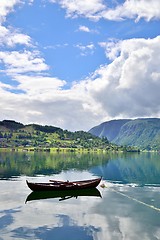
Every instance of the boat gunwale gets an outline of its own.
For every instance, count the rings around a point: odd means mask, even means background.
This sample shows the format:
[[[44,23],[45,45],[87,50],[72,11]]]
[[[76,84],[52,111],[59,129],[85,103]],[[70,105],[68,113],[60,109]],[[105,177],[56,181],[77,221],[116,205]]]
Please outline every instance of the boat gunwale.
[[[48,183],[39,183],[29,182],[27,179],[26,182],[29,188],[33,191],[39,191],[46,190],[53,191],[58,190],[79,189],[94,188],[98,186],[102,178],[95,178],[97,179],[85,180],[81,181],[65,182],[62,181],[59,183],[52,182],[52,181]]]

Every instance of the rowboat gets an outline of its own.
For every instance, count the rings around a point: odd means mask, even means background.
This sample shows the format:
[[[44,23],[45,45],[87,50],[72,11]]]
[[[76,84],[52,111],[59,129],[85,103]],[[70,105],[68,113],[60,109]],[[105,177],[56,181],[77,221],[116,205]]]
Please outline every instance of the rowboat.
[[[99,184],[101,180],[101,178],[97,178],[95,179],[79,181],[72,181],[74,182],[66,181],[62,181],[50,180],[49,182],[45,183],[38,183],[28,182],[26,179],[26,182],[29,188],[33,191],[49,191],[66,190],[76,190],[81,189],[96,188]]]
[[[91,189],[86,189],[72,190],[48,191],[34,191],[30,193],[27,197],[25,202],[33,201],[35,200],[52,199],[58,198],[60,200],[58,201],[66,200],[72,198],[78,198],[79,196],[96,197],[102,197],[100,191],[96,188],[89,188]]]

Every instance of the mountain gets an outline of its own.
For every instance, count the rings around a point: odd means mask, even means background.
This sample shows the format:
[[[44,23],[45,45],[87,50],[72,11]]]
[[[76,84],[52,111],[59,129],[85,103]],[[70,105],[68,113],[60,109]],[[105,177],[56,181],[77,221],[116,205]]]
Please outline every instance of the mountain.
[[[2,120],[4,121],[0,121],[0,131],[13,131],[20,130],[31,131],[31,132],[35,130],[44,132],[49,133],[53,133],[57,131],[63,131],[63,130],[57,127],[51,126],[44,126],[36,124],[23,125],[22,123],[17,122],[13,120]]]
[[[103,137],[108,137],[106,138],[110,141],[114,141],[114,140],[118,135],[122,126],[129,121],[131,120],[128,119],[124,119],[120,120],[114,120],[106,122],[103,123],[90,129],[89,132],[94,135],[98,136],[102,138]]]
[[[17,130],[22,128],[25,126],[21,123],[16,122],[13,120],[2,120],[4,121],[0,121],[0,130],[3,131],[10,130],[8,131]]]
[[[107,139],[113,143],[120,145],[133,146],[140,147],[138,148],[149,150],[159,150],[160,148],[160,119],[158,118],[143,118],[139,119],[133,119],[135,120],[127,119],[113,120],[106,122],[103,123],[90,129],[89,132],[90,133],[97,136],[101,137],[107,137]]]
[[[31,124],[25,125],[21,123],[10,120],[4,120],[0,122],[0,148],[13,148],[11,149],[27,147],[28,148],[37,150],[38,149],[62,148],[81,149],[101,149],[114,150],[123,149],[113,144],[109,143],[107,139],[105,138],[102,139],[90,133],[82,131],[71,132],[54,126],[44,126],[36,124]]]

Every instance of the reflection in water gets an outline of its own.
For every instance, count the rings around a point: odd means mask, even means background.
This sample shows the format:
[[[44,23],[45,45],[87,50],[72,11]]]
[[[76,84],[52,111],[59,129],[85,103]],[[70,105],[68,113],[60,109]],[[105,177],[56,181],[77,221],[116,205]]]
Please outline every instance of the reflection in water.
[[[74,221],[67,216],[65,215],[58,215],[57,217],[61,222],[61,226],[51,227],[52,226],[49,227],[45,225],[42,227],[38,227],[31,231],[31,229],[27,227],[28,228],[25,228],[21,227],[14,230],[13,233],[14,238],[18,240],[19,236],[23,237],[23,239],[43,239],[47,240],[51,239],[58,240],[67,240],[65,239],[74,240],[94,240],[94,236],[100,231],[100,229],[90,225],[88,226],[81,226],[75,225],[77,224],[71,221]]]
[[[14,197],[17,192],[17,188],[13,190],[13,199],[16,199],[14,210],[11,209],[12,203],[10,203],[8,210],[1,210],[0,227],[2,222],[1,235],[1,239],[28,239],[63,240],[68,239],[73,240],[77,239],[94,240],[121,240],[126,239],[132,240],[143,239],[147,240],[156,239],[160,239],[160,227],[159,223],[160,217],[160,213],[146,206],[125,197],[112,190],[113,189],[129,196],[134,196],[134,198],[150,203],[159,204],[159,188],[137,187],[131,187],[126,185],[116,184],[110,184],[109,188],[102,189],[102,194],[103,198],[80,196],[77,198],[72,198],[68,201],[57,201],[57,199],[51,198],[44,199],[41,201],[28,202],[28,205]],[[7,209],[7,204],[2,207]],[[24,182],[23,188],[25,185],[25,180]],[[7,203],[7,197],[5,200]]]
[[[103,179],[113,182],[117,182],[125,184],[131,183],[135,183],[142,186],[147,185],[152,185],[159,186],[160,184],[160,157],[157,153],[153,154],[149,153],[143,153],[141,154],[133,154],[119,155],[115,156],[106,162],[101,168],[93,167],[92,172],[93,172],[97,175],[99,175],[103,176]]]
[[[9,179],[16,176],[27,175],[27,176],[46,175],[56,174],[60,173],[69,169],[86,170],[98,165],[106,162],[109,156],[102,154],[92,154],[86,153],[88,154],[65,153],[58,153],[36,152],[3,152],[5,153],[0,152],[0,179]]]
[[[96,188],[91,188],[93,189],[89,189],[73,190],[55,191],[41,191],[31,192],[31,194],[29,194],[26,200],[26,202],[36,200],[44,199],[55,198],[59,198],[59,202],[60,201],[68,199],[73,198],[73,197],[77,199],[79,195],[80,196],[88,196],[101,197],[101,195],[100,191]]]
[[[9,179],[16,176],[26,175],[29,176],[44,175],[59,174],[63,171],[71,170],[72,169],[80,171],[87,170],[98,176],[102,176],[106,180],[113,182],[130,183],[136,183],[140,185],[153,184],[160,184],[160,162],[159,160],[160,156],[157,154],[146,153],[136,154],[126,154],[120,153],[114,154],[110,153],[106,154],[92,154],[60,153],[49,153],[37,152],[33,153],[23,152],[22,153],[16,152],[8,152],[4,153],[0,153],[0,179]]]
[[[95,212],[101,216],[101,219],[104,215],[104,221],[106,225],[106,231],[108,233],[109,239],[125,239],[129,240],[144,239],[148,240],[155,239],[160,239],[160,212],[144,204],[141,204],[141,202],[146,203],[149,205],[155,205],[156,208],[160,209],[159,196],[159,188],[137,187],[133,187],[125,185],[119,184],[111,184],[109,188],[105,190],[103,196],[103,200],[100,208],[96,208]],[[105,226],[103,226],[103,231],[105,228]],[[137,201],[132,200],[136,199]],[[105,239],[104,237],[101,239]]]
[[[63,240],[67,239],[74,240],[135,240],[139,239],[152,240],[156,240],[160,239],[160,212],[156,209],[160,209],[159,193],[160,179],[160,163],[158,154],[101,154],[83,154],[85,155],[67,154],[19,153],[0,153],[0,176],[1,180],[0,197],[0,239],[12,239]],[[103,182],[109,187],[100,189],[102,197],[97,197],[98,193],[91,196],[77,194],[78,198],[72,197],[72,193],[66,195],[71,199],[67,201],[59,201],[53,196],[35,196],[31,193],[28,197],[27,204],[24,204],[26,197],[30,192],[26,185],[26,176],[38,181],[47,181],[51,178],[56,179],[80,179],[89,178],[94,175],[97,176],[103,176]],[[39,200],[31,202],[34,199]],[[154,205],[155,209],[150,207]],[[88,195],[93,195],[89,192]]]
[[[130,196],[125,193],[121,192],[117,190],[112,187],[110,187],[110,190],[122,196],[138,203],[150,208],[155,210],[156,211],[160,212],[160,208],[156,207],[155,206],[144,202],[139,200],[132,196]],[[103,188],[107,187],[107,185],[103,184]]]

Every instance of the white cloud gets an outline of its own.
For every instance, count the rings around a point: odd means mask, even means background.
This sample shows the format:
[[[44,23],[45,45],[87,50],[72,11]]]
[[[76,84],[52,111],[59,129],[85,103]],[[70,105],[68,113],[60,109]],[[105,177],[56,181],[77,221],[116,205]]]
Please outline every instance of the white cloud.
[[[74,83],[71,89],[67,90],[64,89],[65,81],[54,78],[39,76],[34,76],[14,75],[13,79],[17,81],[18,86],[16,88],[26,93],[17,94],[9,92],[8,86],[1,86],[1,109],[0,118],[10,118],[24,122],[37,122],[37,115],[39,124],[48,124],[57,126],[71,130],[77,130],[81,129],[88,130],[93,126],[108,119],[114,118],[127,117],[160,117],[159,97],[160,85],[160,72],[159,68],[160,56],[160,36],[153,39],[131,39],[108,44],[102,43],[103,47],[105,47],[107,56],[113,61],[110,64],[102,66],[90,77],[78,83]],[[15,113],[15,107],[19,110]],[[37,112],[36,116],[31,113]]]
[[[18,44],[29,46],[31,46],[31,38],[27,35],[20,33],[13,29],[7,29],[6,27],[2,26],[0,26],[0,45],[8,47],[13,47],[17,45]]]
[[[91,32],[91,31],[88,27],[84,26],[79,26],[79,31],[87,32]]]
[[[78,44],[74,47],[76,47],[80,49],[81,53],[82,56],[86,56],[90,54],[93,54],[94,52],[95,47],[93,43],[91,43],[87,45]]]
[[[44,49],[51,49],[64,48],[68,47],[68,43],[63,43],[65,44],[58,44],[45,46]]]
[[[39,52],[37,51],[31,51],[33,52],[27,51],[26,50],[22,52],[15,51],[9,52],[0,52],[0,60],[6,67],[6,73],[12,75],[20,73],[33,72],[38,72],[36,73],[43,71],[48,70],[48,66],[45,64],[44,59],[39,56]]]
[[[110,40],[110,42],[102,42],[98,44],[105,49],[106,56],[112,63],[99,67],[92,76],[78,83],[74,83],[71,89],[67,90],[65,88],[66,81],[53,77],[46,76],[46,72],[49,68],[41,54],[31,44],[32,41],[30,37],[13,28],[0,25],[0,46],[7,47],[6,51],[0,51],[0,63],[4,66],[1,72],[10,77],[17,84],[14,86],[4,83],[0,83],[0,94],[1,98],[0,105],[1,110],[0,115],[1,120],[11,118],[25,123],[36,122],[38,117],[38,123],[54,125],[67,129],[74,130],[82,129],[87,130],[93,126],[101,122],[111,118],[127,117],[150,116],[155,116],[160,117],[159,97],[160,85],[160,72],[159,68],[160,56],[160,36],[153,39],[133,39],[120,41],[116,40]],[[141,0],[127,1],[113,9],[108,9],[101,0],[83,1],[78,0],[74,1],[67,0],[53,1],[58,3],[67,10],[67,14],[71,17],[80,15],[97,20],[101,18],[116,20],[127,18],[133,18],[137,20],[141,18],[148,20],[160,17],[159,0],[150,0],[150,6],[148,6],[148,1]],[[16,0],[14,1],[0,1],[0,21],[3,22],[8,13],[12,11],[15,5],[23,2]],[[82,55],[93,54],[95,47],[93,43],[86,45],[81,44],[74,46],[79,48]],[[18,44],[33,48],[29,50],[9,51]],[[89,28],[85,26],[80,26],[79,30],[87,32],[91,32]],[[19,90],[20,94],[13,93]]]
[[[96,73],[97,75],[94,76],[94,84],[98,83],[97,86],[101,83],[101,87],[98,87],[97,90],[93,90],[92,92],[94,99],[95,99],[102,104],[104,110],[111,118],[116,117],[122,116],[127,117],[150,116],[160,116],[159,100],[160,80],[160,73],[158,64],[160,61],[160,37],[157,37],[153,39],[134,39],[121,41],[112,45],[112,48],[109,44],[109,51],[106,43],[106,51],[107,55],[112,56],[113,61],[110,65],[101,67]]]
[[[14,7],[17,5],[20,5],[24,3],[24,1],[20,0],[12,0],[8,1],[5,0],[1,1],[0,2],[0,45],[7,47],[14,47],[18,44],[22,45],[31,46],[31,40],[30,36],[27,35],[22,33],[18,30],[13,28],[10,26],[4,26],[2,25],[5,21],[8,14],[14,11]],[[28,5],[29,4],[33,2],[32,0],[28,1]]]
[[[18,82],[19,82],[17,89],[24,91],[31,97],[29,98],[39,99],[37,98],[42,97],[44,100],[46,97],[47,101],[50,97],[53,98],[54,98],[54,94],[57,93],[56,95],[57,95],[59,90],[66,84],[66,82],[55,78],[40,76],[30,76],[20,75],[16,75],[14,79]]]
[[[98,17],[99,12],[100,12],[106,8],[102,0],[87,0],[83,1],[79,0],[50,0],[50,2],[55,3],[57,3],[56,2],[60,4],[62,8],[66,9],[67,15],[69,17],[76,17],[80,15],[85,17],[90,18],[94,20],[98,20],[99,16]]]
[[[82,25],[80,26],[79,27],[78,31],[89,33],[93,33],[98,34],[99,32],[97,30],[88,28],[87,26]]]
[[[27,94],[18,94],[10,93],[7,91],[0,91],[1,98],[0,107],[1,108],[0,117],[2,119],[12,119],[26,123],[30,123],[32,122],[41,124],[45,124],[57,126],[64,128],[62,129],[75,130],[82,129],[86,128],[86,129],[90,128],[91,124],[93,120],[93,116],[96,117],[92,111],[83,107],[83,105],[86,101],[84,97],[85,95],[79,93],[77,97],[74,92],[70,91],[59,91],[54,90],[52,94],[49,92],[42,91],[37,94],[37,90],[30,92]],[[97,116],[98,121],[99,116]],[[36,112],[36,114],[33,113]]]
[[[11,93],[8,85],[1,86],[1,109],[0,118],[8,117],[23,122],[37,122],[37,113],[38,115],[38,122],[42,124],[49,124],[58,126],[65,129],[76,130],[82,129],[87,130],[93,126],[108,119],[114,118],[127,117],[160,117],[159,97],[160,85],[160,72],[159,68],[160,56],[160,36],[153,39],[132,39],[116,42],[102,44],[106,51],[106,55],[113,61],[110,64],[102,66],[90,77],[78,83],[74,83],[70,90],[64,90],[65,82],[59,79],[35,75],[25,76],[21,74],[17,74],[17,69],[27,69],[35,71],[37,67],[40,71],[47,68],[38,67],[44,62],[35,56],[36,61],[35,68],[33,62],[28,61],[28,57],[23,61],[23,53],[19,61],[13,62],[13,59],[5,61],[10,65],[12,63],[11,67],[13,76],[13,80],[17,81],[17,89],[25,92],[20,94]],[[15,106],[19,111],[15,112]],[[26,67],[23,65],[28,62]],[[18,71],[22,73],[26,71]],[[32,114],[36,111],[36,115]],[[13,73],[13,68],[16,71]]]
[[[122,5],[118,5],[115,9],[109,9],[105,12],[102,12],[102,17],[112,20],[121,20],[127,18],[133,18],[137,21],[141,18],[143,18],[148,21],[149,21],[154,18],[159,20],[160,16],[160,1],[158,0],[149,0],[151,1],[143,0],[136,0],[134,1],[130,0],[126,0]]]
[[[0,82],[0,87],[1,91],[3,89],[13,89],[15,88],[11,86],[11,85]]]
[[[145,0],[127,0],[122,4],[116,4],[116,7],[110,8],[108,8],[107,3],[105,5],[105,2],[101,0],[88,0],[84,1],[78,0],[49,0],[53,3],[58,3],[60,4],[62,8],[66,9],[67,16],[70,17],[85,16],[83,17],[89,18],[96,21],[100,19],[100,18],[104,18],[109,20],[113,20],[117,21],[128,18],[134,19],[137,21],[141,18],[143,18],[148,21],[149,21],[154,18],[155,19],[160,19],[160,1],[158,0],[149,0],[151,1]]]
[[[6,16],[11,12],[12,12],[15,6],[16,5],[22,3],[22,0],[8,0],[10,1],[5,0],[1,0],[0,3],[0,22],[3,23],[1,22],[5,21]]]

